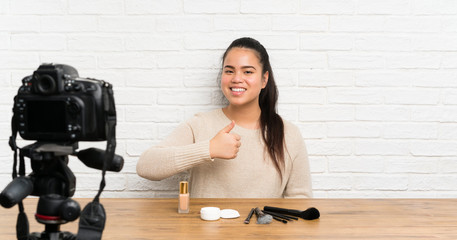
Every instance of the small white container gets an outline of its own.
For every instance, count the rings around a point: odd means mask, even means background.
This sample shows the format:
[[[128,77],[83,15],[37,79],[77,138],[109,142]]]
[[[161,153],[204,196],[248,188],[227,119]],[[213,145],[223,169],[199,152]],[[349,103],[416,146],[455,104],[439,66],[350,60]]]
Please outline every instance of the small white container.
[[[221,217],[221,211],[219,208],[215,207],[203,207],[205,208],[201,208],[200,212],[201,216],[201,219],[208,221],[212,221],[217,220]]]
[[[220,210],[220,208],[216,207],[203,207],[205,208],[201,208],[200,212],[201,216],[201,219],[208,221],[212,221],[217,220],[221,218],[236,218],[240,217],[240,215],[238,211],[231,209],[226,209]]]

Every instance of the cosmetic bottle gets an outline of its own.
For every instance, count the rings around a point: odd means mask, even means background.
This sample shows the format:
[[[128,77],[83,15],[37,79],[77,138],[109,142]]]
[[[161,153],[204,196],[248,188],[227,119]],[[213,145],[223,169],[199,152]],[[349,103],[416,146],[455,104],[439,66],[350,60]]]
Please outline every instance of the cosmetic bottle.
[[[188,182],[186,181],[182,181],[180,182],[179,193],[179,198],[178,213],[189,213],[189,200],[190,200],[188,188]]]

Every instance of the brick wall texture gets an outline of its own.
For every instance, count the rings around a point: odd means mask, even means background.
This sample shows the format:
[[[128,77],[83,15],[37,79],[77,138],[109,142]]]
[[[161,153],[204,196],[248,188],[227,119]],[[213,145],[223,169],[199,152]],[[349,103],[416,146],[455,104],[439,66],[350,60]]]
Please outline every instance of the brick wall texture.
[[[159,0],[1,0],[0,8],[0,188],[11,182],[12,152],[8,146],[13,100],[23,77],[31,74],[43,62],[65,63],[74,66],[81,76],[103,79],[114,85],[118,116],[116,152],[125,158],[125,166],[121,173],[108,173],[104,197],[177,197],[178,181],[188,177],[184,173],[156,183],[136,176],[136,162],[142,151],[164,138],[181,122],[191,117],[194,113],[221,107],[222,103],[217,81],[223,51],[235,38],[248,36],[258,39],[268,49],[280,92],[278,108],[282,116],[298,125],[307,145],[312,173],[314,196],[320,198],[448,198],[457,196],[457,1],[447,0]],[[70,166],[77,178],[76,197],[91,197],[95,195],[101,176],[100,171],[88,168],[71,156]],[[80,142],[80,149],[94,147],[105,148],[105,142]],[[19,145],[24,146],[30,142],[20,140]]]

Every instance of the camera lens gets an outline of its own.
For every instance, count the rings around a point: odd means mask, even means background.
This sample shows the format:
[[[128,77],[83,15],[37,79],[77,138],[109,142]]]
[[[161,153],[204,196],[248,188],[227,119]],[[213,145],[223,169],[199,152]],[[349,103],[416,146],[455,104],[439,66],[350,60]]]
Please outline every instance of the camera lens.
[[[51,76],[47,75],[43,75],[37,78],[37,80],[36,85],[37,83],[37,88],[38,92],[44,95],[48,95],[56,92],[57,88],[57,86],[55,80]]]

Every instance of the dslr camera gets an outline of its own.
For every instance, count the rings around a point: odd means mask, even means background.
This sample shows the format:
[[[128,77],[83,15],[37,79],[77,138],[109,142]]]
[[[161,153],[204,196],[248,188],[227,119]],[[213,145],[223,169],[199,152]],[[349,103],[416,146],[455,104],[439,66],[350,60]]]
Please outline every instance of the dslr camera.
[[[104,90],[108,86],[106,82],[94,79],[86,78],[78,78],[78,72],[73,67],[61,64],[43,64],[30,76],[25,77],[16,97],[13,112],[18,113],[17,124],[19,133],[23,139],[43,141],[100,141],[106,139],[105,128],[104,123],[105,121],[103,103],[108,99]]]
[[[91,78],[80,78],[76,69],[68,65],[62,64],[42,64],[32,75],[24,77],[14,101],[12,123],[12,134],[9,143],[14,152],[13,179],[0,194],[0,204],[7,209],[19,204],[19,212],[17,224],[17,239],[100,239],[106,218],[104,208],[99,202],[99,197],[105,185],[105,171],[121,171],[124,161],[121,156],[114,154],[116,143],[115,137],[116,115],[112,85],[104,81]],[[86,166],[97,169],[102,170],[102,179],[99,190],[93,201],[81,212],[79,204],[71,198],[75,192],[76,178],[68,166],[69,155],[77,156]],[[35,217],[38,222],[46,225],[45,231],[41,233],[29,233],[27,218],[21,201],[29,195],[38,196],[39,200]],[[107,141],[106,150],[93,148],[77,151],[79,141]],[[60,231],[60,225],[77,219],[81,214],[78,235]],[[19,148],[16,144],[17,132],[24,140],[35,140],[36,142],[27,146]],[[26,176],[24,157],[30,158],[32,172]],[[16,156],[19,150],[19,166],[17,171],[18,160]]]

